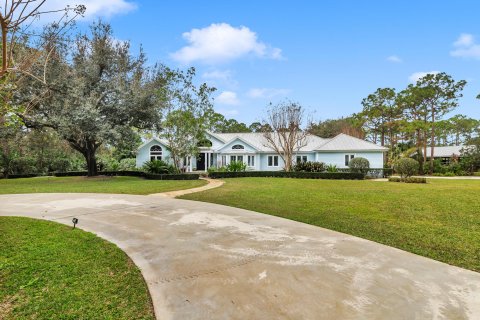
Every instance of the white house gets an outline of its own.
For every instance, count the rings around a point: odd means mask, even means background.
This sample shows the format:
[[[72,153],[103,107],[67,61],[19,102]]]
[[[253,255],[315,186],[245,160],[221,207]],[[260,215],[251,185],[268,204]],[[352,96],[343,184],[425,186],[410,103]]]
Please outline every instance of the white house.
[[[247,170],[268,171],[282,170],[284,166],[283,160],[268,144],[262,133],[208,133],[206,143],[201,147],[197,157],[193,156],[183,160],[184,165],[188,171],[205,171],[211,166],[219,167],[227,165],[232,161],[243,161],[247,166]],[[340,134],[333,138],[326,139],[313,135],[307,136],[305,145],[297,151],[294,160],[298,162],[315,161],[335,165],[339,168],[347,168],[349,161],[355,157],[362,157],[369,160],[371,168],[383,168],[384,153],[387,148],[344,134]],[[140,146],[137,152],[136,163],[137,167],[141,167],[145,162],[156,159],[171,162],[167,142],[158,138],[153,138]]]

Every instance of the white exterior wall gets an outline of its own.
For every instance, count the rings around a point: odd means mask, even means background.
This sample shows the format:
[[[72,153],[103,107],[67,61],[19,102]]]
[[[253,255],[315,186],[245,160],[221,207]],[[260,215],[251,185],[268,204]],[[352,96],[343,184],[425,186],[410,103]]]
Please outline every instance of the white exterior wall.
[[[322,162],[328,165],[331,164],[335,165],[339,168],[348,168],[348,166],[345,166],[345,155],[349,155],[353,154],[355,158],[356,157],[362,157],[367,159],[370,163],[370,168],[383,168],[383,152],[367,152],[347,151],[342,152],[317,152],[315,161]]]
[[[136,158],[136,167],[138,168],[142,167],[145,162],[150,161],[150,148],[154,145],[158,145],[162,147],[162,160],[167,162],[171,162],[170,159],[170,153],[167,149],[166,146],[159,142],[155,140],[153,140],[138,150]]]

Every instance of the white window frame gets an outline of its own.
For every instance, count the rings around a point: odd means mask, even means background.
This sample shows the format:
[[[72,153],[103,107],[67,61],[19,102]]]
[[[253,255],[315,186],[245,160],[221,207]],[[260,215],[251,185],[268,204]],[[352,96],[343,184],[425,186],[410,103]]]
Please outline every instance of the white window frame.
[[[255,155],[248,155],[247,158],[247,165],[250,167],[255,167]]]
[[[345,166],[349,167],[348,166],[351,160],[355,158],[355,154],[346,154],[345,153],[344,158],[345,162],[344,160]]]
[[[236,162],[239,161],[237,162],[242,162],[243,164],[244,160],[244,156],[242,155],[230,155],[230,163],[234,161]]]
[[[270,167],[279,167],[279,156],[277,155],[269,155],[267,159],[267,166]],[[276,161],[276,165],[275,163]]]
[[[297,155],[296,158],[296,162],[299,163],[303,163],[308,162],[308,156],[306,155]],[[300,161],[297,160],[300,158]]]
[[[243,150],[246,148],[242,145],[240,144],[236,144],[232,146],[232,150]]]
[[[150,161],[158,160],[162,160],[163,156],[163,149],[160,145],[156,144],[157,145],[152,145],[149,149]],[[160,151],[156,150],[157,151],[153,151],[151,150],[155,147],[159,147],[160,149]]]

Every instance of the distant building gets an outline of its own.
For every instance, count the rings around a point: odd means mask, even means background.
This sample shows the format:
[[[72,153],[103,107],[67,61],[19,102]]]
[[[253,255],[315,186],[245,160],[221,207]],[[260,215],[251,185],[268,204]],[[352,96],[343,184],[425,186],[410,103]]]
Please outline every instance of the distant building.
[[[467,146],[440,146],[438,147],[434,147],[434,159],[440,159],[443,165],[444,164],[449,164],[452,158],[457,158],[459,159],[461,154],[461,150]],[[426,158],[429,160],[431,156],[431,148],[427,146],[426,154]]]

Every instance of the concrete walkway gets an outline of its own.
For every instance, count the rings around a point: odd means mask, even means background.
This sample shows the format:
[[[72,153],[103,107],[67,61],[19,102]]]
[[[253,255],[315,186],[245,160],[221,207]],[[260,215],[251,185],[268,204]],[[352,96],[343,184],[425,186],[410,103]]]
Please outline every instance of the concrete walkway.
[[[224,183],[224,181],[216,179],[205,178],[201,178],[199,179],[207,181],[207,184],[203,186],[195,188],[180,190],[171,191],[162,193],[150,194],[150,196],[161,196],[171,198],[175,198],[184,195],[199,192],[208,190],[222,186]]]
[[[320,228],[259,213],[223,206],[164,197],[96,194],[35,194],[0,196],[0,215],[26,216],[71,224],[72,217],[80,218],[78,227],[93,232],[116,244],[126,252],[141,269],[150,290],[158,319],[480,319],[480,274],[448,265],[376,243]]]

